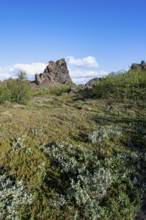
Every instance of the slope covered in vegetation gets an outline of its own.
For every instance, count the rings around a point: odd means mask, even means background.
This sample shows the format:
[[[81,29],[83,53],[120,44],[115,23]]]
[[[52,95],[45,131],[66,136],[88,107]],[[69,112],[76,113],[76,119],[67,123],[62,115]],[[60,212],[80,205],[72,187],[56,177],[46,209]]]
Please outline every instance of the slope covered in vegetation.
[[[92,89],[85,88],[84,86],[74,86],[73,92],[68,92],[69,86],[62,86],[49,89],[42,89],[33,91],[33,97],[25,104],[15,103],[16,100],[10,99],[7,102],[3,101],[0,107],[0,219],[36,219],[40,220],[53,219],[74,219],[78,220],[83,219],[121,220],[146,219],[146,180],[145,176],[146,164],[146,71],[139,68],[122,74],[110,76],[104,79]]]

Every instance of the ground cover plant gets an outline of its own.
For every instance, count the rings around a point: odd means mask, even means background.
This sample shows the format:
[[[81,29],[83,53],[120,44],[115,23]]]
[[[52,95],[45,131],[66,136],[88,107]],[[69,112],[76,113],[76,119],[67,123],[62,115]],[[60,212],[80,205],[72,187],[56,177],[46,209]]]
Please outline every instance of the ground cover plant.
[[[110,76],[99,83],[92,89],[88,89],[83,86],[71,86],[74,88],[69,90],[70,86],[65,86],[48,89],[38,88],[33,91],[33,96],[25,102],[14,101],[5,99],[10,102],[2,101],[0,107],[0,218],[3,220],[12,219],[25,220],[74,219],[78,220],[82,219],[107,220],[127,220],[146,219],[146,180],[145,176],[146,164],[146,76],[145,70],[137,69],[124,74]],[[22,78],[21,82],[26,82]]]

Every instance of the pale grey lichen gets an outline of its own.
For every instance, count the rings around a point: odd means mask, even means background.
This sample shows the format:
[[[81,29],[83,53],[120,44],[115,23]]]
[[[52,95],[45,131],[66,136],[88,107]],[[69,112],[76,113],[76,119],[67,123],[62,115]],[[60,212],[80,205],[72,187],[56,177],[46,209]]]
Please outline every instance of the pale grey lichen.
[[[116,137],[118,137],[122,136],[122,131],[121,127],[117,126],[116,127],[110,126],[103,126],[101,127],[100,127],[93,131],[88,134],[88,138],[89,142],[93,143],[93,144],[95,143],[104,141],[104,140]]]
[[[14,139],[11,143],[11,152],[19,152],[17,153],[22,152],[23,152],[28,155],[28,156],[33,154],[33,150],[30,148],[26,147],[24,143],[24,139],[23,139],[19,137],[19,138]]]
[[[18,220],[20,219],[19,213],[19,209],[23,206],[28,206],[32,204],[34,199],[33,195],[28,193],[23,185],[23,182],[21,181],[16,181],[11,178],[4,173],[3,175],[0,175],[0,219],[13,220],[11,219]]]
[[[70,200],[75,202],[75,206],[82,209],[84,213],[84,217],[85,216],[89,219],[98,219],[98,218],[103,216],[104,214],[104,208],[99,205],[100,202],[102,198],[106,195],[107,191],[107,190],[110,186],[112,182],[112,176],[109,170],[105,170],[104,168],[100,168],[93,173],[93,174],[87,170],[86,173],[77,176],[77,180],[75,180],[71,178],[71,185],[69,189],[67,191],[67,198]]]

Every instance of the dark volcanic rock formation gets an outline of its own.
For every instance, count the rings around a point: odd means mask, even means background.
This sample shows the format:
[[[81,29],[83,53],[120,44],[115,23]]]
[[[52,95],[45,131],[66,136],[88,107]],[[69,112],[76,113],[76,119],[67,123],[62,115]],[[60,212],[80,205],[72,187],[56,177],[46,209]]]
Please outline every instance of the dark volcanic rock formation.
[[[39,85],[42,84],[52,85],[57,84],[65,84],[72,83],[72,81],[70,77],[66,62],[64,58],[61,59],[56,61],[57,62],[49,61],[49,62],[48,66],[46,68],[43,73],[37,74],[35,76],[35,84]]]
[[[141,64],[134,63],[131,65],[131,69],[138,69],[136,68],[140,67],[144,70],[146,70],[146,65],[145,61],[142,61]]]

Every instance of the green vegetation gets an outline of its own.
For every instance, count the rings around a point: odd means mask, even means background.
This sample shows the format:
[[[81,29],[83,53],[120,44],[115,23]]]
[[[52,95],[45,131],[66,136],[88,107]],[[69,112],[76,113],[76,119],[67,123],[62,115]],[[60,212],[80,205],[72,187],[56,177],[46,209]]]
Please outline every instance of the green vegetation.
[[[66,92],[67,92],[70,87],[69,85],[59,85],[61,86],[56,86],[51,88],[50,90],[50,94],[54,95],[59,96]]]
[[[26,80],[26,74],[24,72],[20,72],[18,76],[18,79],[15,80],[11,79],[6,81],[2,83],[1,82],[0,89],[0,103],[3,103],[7,101],[17,103],[25,103],[29,100],[31,99],[32,94],[31,87],[30,83]]]
[[[107,77],[103,80],[98,85],[93,91],[93,96],[97,97],[98,98],[102,98],[113,97],[117,99],[136,99],[134,100],[144,99],[146,95],[146,71],[141,71],[143,70],[139,69],[135,72],[134,70],[130,70],[129,72],[120,73],[117,75],[115,75],[113,74]]]
[[[18,79],[21,80],[27,80],[27,76],[26,72],[21,70],[18,74]]]
[[[70,86],[64,85],[58,87],[47,89],[34,89],[32,97],[24,103],[14,98],[18,91],[17,83],[27,83],[27,80],[12,80],[4,82],[0,86],[0,97],[4,96],[0,106],[0,219],[37,220],[56,220],[60,219],[69,220],[133,220],[146,219],[146,180],[145,176],[146,164],[146,71],[138,69],[117,75],[113,75],[104,79],[92,89],[88,89],[84,87],[73,86],[73,92],[68,92]],[[8,98],[14,88],[15,91],[9,100]],[[4,103],[8,100],[9,104]]]

